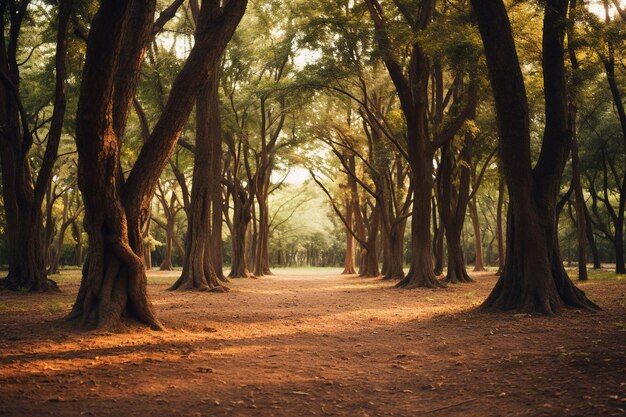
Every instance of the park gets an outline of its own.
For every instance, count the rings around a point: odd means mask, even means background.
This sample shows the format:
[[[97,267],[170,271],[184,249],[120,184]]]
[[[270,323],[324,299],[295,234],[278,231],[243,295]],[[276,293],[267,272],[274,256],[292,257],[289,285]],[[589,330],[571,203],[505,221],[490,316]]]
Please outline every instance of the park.
[[[2,36],[0,55],[0,415],[21,416],[170,416],[621,416],[626,412],[626,273],[624,225],[626,214],[626,4],[619,0],[125,0],[0,0]]]

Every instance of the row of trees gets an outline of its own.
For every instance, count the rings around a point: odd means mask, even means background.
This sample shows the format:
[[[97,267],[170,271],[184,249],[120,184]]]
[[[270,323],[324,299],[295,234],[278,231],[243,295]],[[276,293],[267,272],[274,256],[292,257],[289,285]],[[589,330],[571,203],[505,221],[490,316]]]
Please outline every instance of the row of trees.
[[[171,289],[226,291],[228,279],[271,274],[270,261],[283,265],[344,263],[344,273],[398,280],[399,288],[445,287],[447,283],[472,282],[466,271],[466,236],[472,234],[475,270],[483,269],[483,238],[489,236],[489,258],[495,251],[501,277],[484,307],[552,313],[564,306],[597,309],[570,281],[561,261],[559,235],[578,251],[579,279],[585,279],[588,251],[596,268],[602,260],[615,262],[618,274],[624,271],[624,214],[626,202],[626,133],[620,48],[624,37],[623,10],[607,2],[582,4],[572,0],[550,0],[543,5],[520,2],[507,6],[500,0],[468,2],[339,0],[313,2],[176,0],[171,3],[102,0],[98,5],[62,0],[54,3],[2,0],[1,90],[3,225],[9,271],[4,288],[41,291],[57,289],[49,274],[58,271],[66,240],[74,241],[73,262],[84,263],[80,291],[70,316],[85,326],[110,326],[126,316],[156,328],[161,326],[146,295],[146,268],[150,268],[155,238],[164,243],[159,251],[160,269],[171,269],[178,259],[183,271]],[[289,166],[305,167],[311,180],[288,186]],[[333,221],[319,221],[320,191]],[[232,264],[228,276],[224,270],[224,253]]]

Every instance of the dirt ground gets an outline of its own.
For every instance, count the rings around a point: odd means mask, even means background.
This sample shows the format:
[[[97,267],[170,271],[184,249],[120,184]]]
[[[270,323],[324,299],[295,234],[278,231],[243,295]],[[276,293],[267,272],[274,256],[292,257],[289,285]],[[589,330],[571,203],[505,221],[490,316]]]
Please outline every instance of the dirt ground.
[[[70,330],[63,321],[79,288],[75,280],[61,281],[62,295],[0,294],[0,415],[151,416],[465,416],[624,416],[626,407],[626,279],[588,283],[581,286],[604,310],[596,314],[568,310],[558,317],[532,317],[525,315],[480,313],[475,310],[495,283],[494,275],[474,273],[477,283],[456,285],[444,290],[396,290],[391,282],[310,272],[231,282],[231,293],[173,293],[165,290],[177,273],[153,273],[149,291],[167,331],[157,332],[135,328],[120,332],[79,332]]]

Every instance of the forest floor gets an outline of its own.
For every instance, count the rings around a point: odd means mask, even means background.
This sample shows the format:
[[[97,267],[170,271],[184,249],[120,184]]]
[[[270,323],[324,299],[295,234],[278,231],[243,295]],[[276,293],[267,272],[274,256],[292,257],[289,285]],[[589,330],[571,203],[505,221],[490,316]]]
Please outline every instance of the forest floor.
[[[166,331],[158,332],[133,327],[119,332],[80,332],[71,330],[62,320],[68,312],[78,289],[78,271],[67,273],[58,278],[63,293],[47,295],[0,292],[0,415],[147,416],[472,416],[625,416],[626,402],[626,278],[592,281],[580,286],[604,309],[598,314],[569,310],[556,317],[533,317],[521,314],[488,314],[475,311],[497,280],[490,273],[472,274],[477,282],[436,290],[396,290],[392,282],[337,275],[338,271],[291,271],[256,280],[237,280],[230,283],[231,293],[173,293],[166,290],[178,273],[151,273],[149,291]]]

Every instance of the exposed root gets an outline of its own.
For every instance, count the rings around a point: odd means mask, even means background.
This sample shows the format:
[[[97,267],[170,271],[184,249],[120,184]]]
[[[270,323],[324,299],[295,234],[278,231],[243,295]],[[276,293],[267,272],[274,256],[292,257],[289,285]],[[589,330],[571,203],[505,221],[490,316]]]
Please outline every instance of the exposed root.
[[[57,293],[62,292],[54,280],[45,277],[40,280],[28,280],[24,279],[20,280],[10,276],[5,277],[7,278],[0,279],[0,289],[21,292],[36,292],[47,293],[45,292]]]
[[[209,287],[205,288],[199,290],[201,291],[218,293],[223,293],[230,292],[230,288],[227,287],[222,285],[221,285],[210,288]]]
[[[464,269],[453,269],[449,270],[443,281],[447,283],[458,284],[475,282],[467,273]]]
[[[396,284],[396,288],[406,289],[425,288],[445,288],[448,286],[436,278],[432,272],[425,273],[421,273],[409,272],[409,274]]]
[[[392,274],[394,273],[388,273],[381,278],[381,280],[387,281],[394,280],[400,280],[404,278],[406,274],[402,273],[403,274],[398,273]]]

